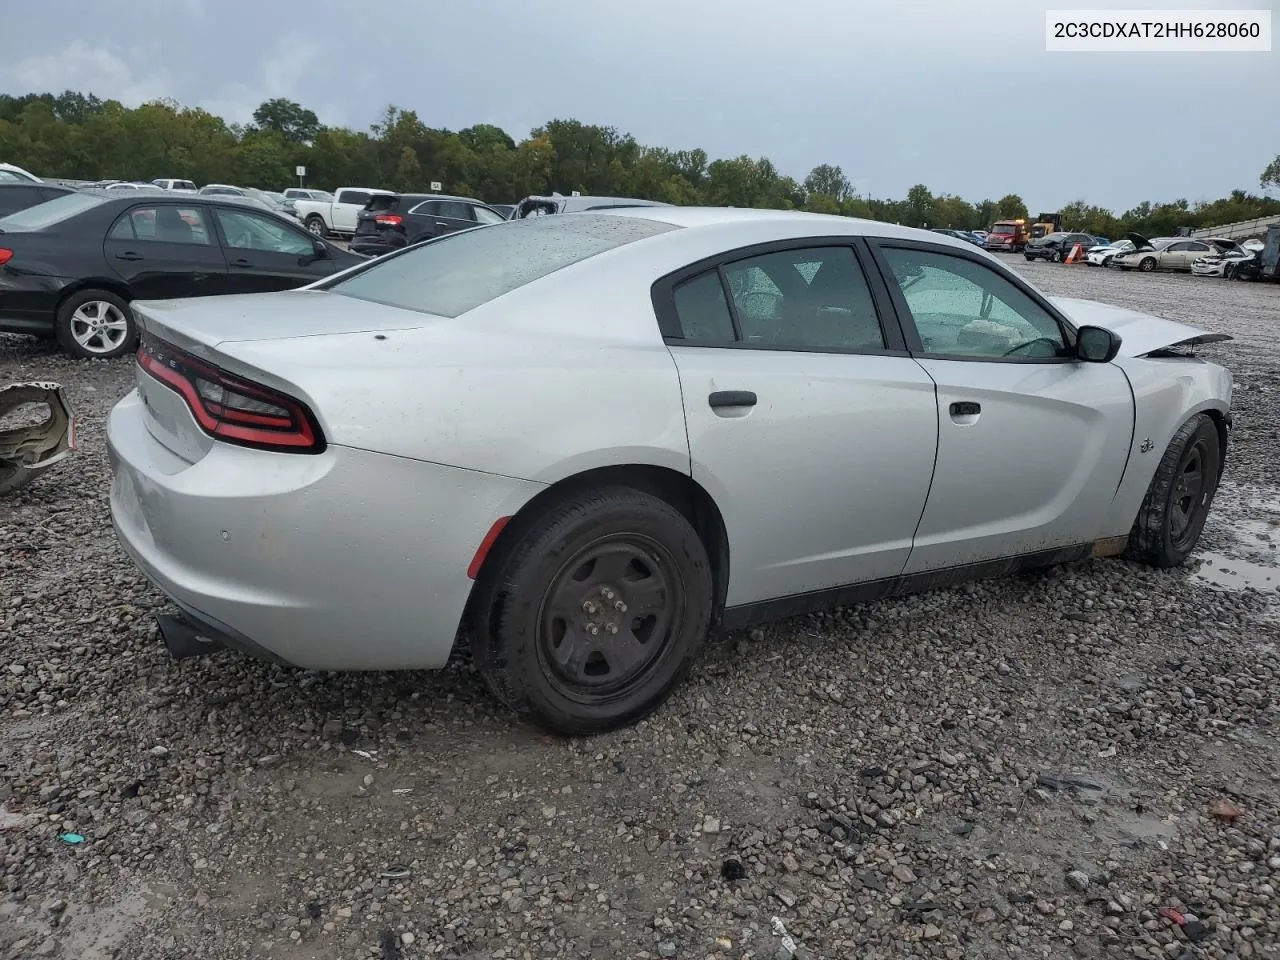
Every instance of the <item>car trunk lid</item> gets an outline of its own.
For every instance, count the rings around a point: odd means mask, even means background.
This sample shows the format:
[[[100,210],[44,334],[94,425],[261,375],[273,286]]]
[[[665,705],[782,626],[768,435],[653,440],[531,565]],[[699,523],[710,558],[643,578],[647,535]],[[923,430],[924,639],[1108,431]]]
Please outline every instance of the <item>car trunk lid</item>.
[[[338,334],[413,329],[431,322],[431,315],[368,301],[360,301],[358,310],[349,298],[322,290],[303,288],[298,290],[161,301],[134,301],[132,308],[144,331],[201,356],[227,342],[283,339]]]

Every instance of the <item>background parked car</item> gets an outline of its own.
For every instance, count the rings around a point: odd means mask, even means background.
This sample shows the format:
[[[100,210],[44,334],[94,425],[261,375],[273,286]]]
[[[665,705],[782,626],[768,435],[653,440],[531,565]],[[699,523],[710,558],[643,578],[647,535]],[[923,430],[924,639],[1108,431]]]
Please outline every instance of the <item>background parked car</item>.
[[[1225,238],[1208,238],[1206,242],[1212,247],[1209,252],[1195,258],[1191,265],[1191,273],[1195,276],[1209,276],[1229,279],[1233,277],[1240,264],[1252,257],[1252,252],[1244,249],[1242,245],[1233,240]]]
[[[334,199],[333,194],[328,191],[318,189],[306,188],[288,188],[282,191],[285,197],[292,200],[316,200],[330,202]]]
[[[1110,265],[1114,257],[1125,253],[1132,252],[1135,248],[1132,242],[1126,239],[1093,246],[1087,251],[1085,261],[1088,265],[1105,267]]]
[[[179,192],[197,192],[197,188],[193,181],[182,179],[163,178],[154,180],[151,182],[162,189]]]
[[[1043,259],[1059,262],[1064,261],[1075,245],[1079,244],[1086,249],[1097,245],[1094,237],[1083,233],[1063,231],[1046,234],[1042,237],[1029,239],[1023,251],[1024,256],[1028,261]]]
[[[1184,238],[1158,238],[1150,241],[1135,232],[1126,235],[1135,245],[1135,251],[1114,258],[1113,265],[1125,270],[1132,269],[1148,272],[1160,269],[1165,270],[1190,271],[1192,261],[1210,251],[1210,245],[1203,241]]]
[[[71,355],[86,358],[119,356],[135,348],[137,336],[129,301],[282,290],[301,286],[366,260],[310,235],[294,221],[230,197],[223,199],[158,190],[146,196],[124,192],[73,192],[0,219],[0,331],[56,338]]]
[[[59,196],[74,192],[73,188],[47,183],[25,182],[15,181],[0,181],[0,218],[16,212],[36,205]]]
[[[366,255],[377,256],[402,247],[448,233],[481,225],[501,223],[506,218],[482,202],[471,198],[432,194],[375,194],[357,217],[357,225],[351,243],[351,250]]]
[[[295,200],[297,217],[313,235],[324,237],[331,235],[351,237],[355,233],[359,214],[375,195],[391,195],[393,191],[359,187],[339,187],[331,201],[305,200]]]
[[[28,171],[15,165],[6,163],[0,163],[0,182],[15,182],[38,183],[42,182],[41,179]]]
[[[978,246],[982,246],[983,241],[970,232],[956,229],[946,228],[931,228],[931,232],[937,233],[967,242]]]
[[[572,196],[566,197],[557,193],[546,196],[531,196],[521,201],[511,216],[511,219],[523,219],[533,216],[618,208],[650,206],[670,206],[660,202],[629,198],[592,196]]]

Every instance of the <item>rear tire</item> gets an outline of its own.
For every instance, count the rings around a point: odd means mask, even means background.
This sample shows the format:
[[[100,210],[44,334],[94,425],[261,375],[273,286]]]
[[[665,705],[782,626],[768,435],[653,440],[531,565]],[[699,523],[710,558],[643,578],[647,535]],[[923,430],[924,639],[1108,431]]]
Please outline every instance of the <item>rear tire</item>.
[[[493,693],[518,713],[555,732],[572,735],[595,734],[632,723],[656,709],[684,677],[705,641],[711,620],[713,581],[706,550],[696,531],[682,514],[659,498],[624,487],[611,487],[577,495],[555,503],[518,531],[518,539],[486,564],[470,629],[473,660]]]
[[[127,302],[115,293],[101,289],[90,288],[74,293],[58,306],[55,321],[55,335],[62,348],[71,355],[83,359],[112,359],[136,350],[138,338],[135,319]]]
[[[1156,470],[1130,533],[1125,557],[1159,568],[1168,568],[1182,564],[1197,544],[1219,483],[1221,471],[1220,438],[1216,426],[1208,416],[1201,414],[1192,417],[1175,433]]]
[[[323,219],[319,214],[310,214],[304,222],[306,229],[315,236],[324,239],[328,237],[328,232]]]

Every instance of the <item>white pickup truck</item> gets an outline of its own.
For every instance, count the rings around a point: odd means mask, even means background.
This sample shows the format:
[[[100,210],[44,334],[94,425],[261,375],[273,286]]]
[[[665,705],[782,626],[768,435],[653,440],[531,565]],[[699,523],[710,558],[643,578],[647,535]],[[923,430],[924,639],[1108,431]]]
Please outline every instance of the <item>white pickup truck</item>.
[[[334,236],[350,236],[354,234],[357,224],[357,215],[374,195],[391,194],[391,191],[360,187],[341,187],[336,191],[332,201],[301,199],[296,200],[296,215],[311,233],[319,237]]]

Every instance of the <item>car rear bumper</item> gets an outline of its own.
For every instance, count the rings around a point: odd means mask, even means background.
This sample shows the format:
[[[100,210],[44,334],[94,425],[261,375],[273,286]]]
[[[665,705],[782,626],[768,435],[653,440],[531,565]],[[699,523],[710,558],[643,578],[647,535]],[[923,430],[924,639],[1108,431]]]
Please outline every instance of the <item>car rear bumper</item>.
[[[180,458],[152,436],[145,407],[135,390],[116,405],[108,418],[107,439],[113,474],[109,506],[117,536],[130,559],[191,619],[206,626],[217,642],[276,661],[314,669],[355,670],[435,668],[447,662],[472,585],[466,569],[495,520],[513,513],[543,485],[335,445],[316,456],[262,452],[215,442],[195,464]]]

